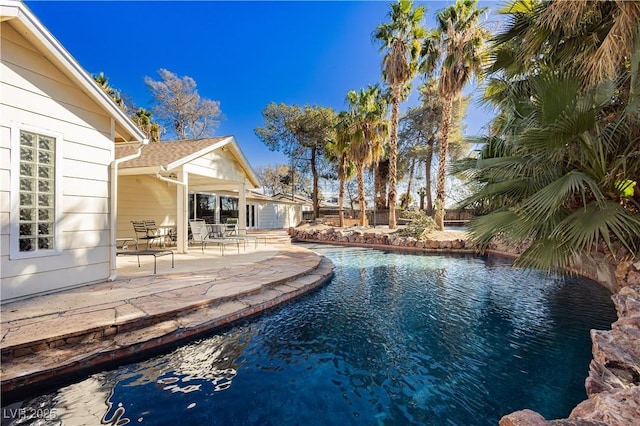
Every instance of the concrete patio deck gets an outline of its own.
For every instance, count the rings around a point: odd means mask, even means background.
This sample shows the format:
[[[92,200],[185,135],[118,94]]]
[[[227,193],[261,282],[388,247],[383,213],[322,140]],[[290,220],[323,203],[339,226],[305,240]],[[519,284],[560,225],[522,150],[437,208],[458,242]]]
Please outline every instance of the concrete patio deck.
[[[333,263],[306,249],[290,244],[285,232],[273,234],[267,245],[247,245],[246,251],[227,250],[222,257],[217,247],[205,249],[205,254],[195,248],[188,254],[175,254],[175,268],[171,269],[171,256],[157,258],[157,274],[153,276],[153,256],[140,256],[141,267],[134,255],[117,257],[119,277],[114,281],[90,285],[1,305],[0,323],[2,360],[0,384],[3,394],[59,377],[95,368],[113,361],[190,338],[270,308],[307,292],[327,281],[332,275]]]

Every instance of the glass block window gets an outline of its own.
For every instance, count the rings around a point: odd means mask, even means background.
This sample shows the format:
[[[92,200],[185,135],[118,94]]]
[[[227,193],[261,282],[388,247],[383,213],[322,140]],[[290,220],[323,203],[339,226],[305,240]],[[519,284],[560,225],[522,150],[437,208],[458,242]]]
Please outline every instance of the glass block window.
[[[26,131],[20,131],[19,154],[19,202],[18,247],[19,252],[34,252],[54,249],[55,207],[55,160],[56,138]]]

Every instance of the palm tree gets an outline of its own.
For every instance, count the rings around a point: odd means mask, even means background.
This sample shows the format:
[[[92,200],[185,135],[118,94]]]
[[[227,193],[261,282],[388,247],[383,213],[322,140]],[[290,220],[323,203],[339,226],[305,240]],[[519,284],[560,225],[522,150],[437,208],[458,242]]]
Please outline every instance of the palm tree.
[[[523,266],[560,270],[579,267],[579,261],[597,251],[603,251],[615,258],[640,254],[640,192],[631,190],[634,182],[640,182],[640,106],[636,86],[640,80],[639,28],[636,23],[628,29],[636,35],[617,48],[625,53],[623,60],[617,52],[600,57],[603,61],[616,64],[612,75],[592,63],[585,68],[576,57],[592,61],[611,35],[623,30],[615,22],[621,22],[620,10],[630,7],[626,13],[633,17],[636,7],[610,2],[572,2],[570,9],[560,2],[541,3],[518,1],[503,10],[510,15],[508,28],[495,38],[493,76],[484,97],[500,110],[478,159],[463,166],[480,189],[464,202],[486,214],[473,220],[470,229],[472,238],[483,248],[497,234],[515,242],[527,240],[531,243],[516,262]],[[600,68],[593,74],[587,71]]]
[[[480,25],[479,19],[484,10],[476,7],[477,0],[456,0],[456,3],[438,12],[437,17],[438,27],[425,42],[423,57],[427,58],[425,70],[432,70],[436,68],[434,52],[440,52],[440,63],[439,92],[442,99],[441,137],[438,164],[438,175],[436,185],[435,220],[440,230],[444,230],[445,203],[446,199],[445,188],[446,164],[454,101],[459,98],[464,87],[474,75],[479,78],[484,65],[488,58],[485,43],[489,36],[488,31]]]
[[[339,219],[339,226],[344,227],[344,205],[345,185],[346,181],[351,179],[356,173],[356,167],[350,157],[351,130],[353,126],[353,117],[347,112],[343,111],[338,114],[333,136],[327,143],[325,154],[328,159],[337,166],[337,173],[339,180],[339,193],[338,197]]]
[[[350,147],[349,156],[357,166],[357,178],[360,209],[360,226],[366,226],[366,205],[364,185],[364,169],[376,163],[383,154],[383,143],[388,135],[388,126],[384,118],[386,116],[387,106],[378,86],[374,85],[359,91],[352,90],[347,93],[347,102],[349,106],[349,117],[350,128],[347,132],[350,139]]]
[[[160,125],[156,122],[152,120],[152,116],[151,112],[144,108],[140,106],[135,112],[131,117],[131,118],[136,124],[139,129],[143,131],[149,140],[153,142],[158,142],[160,139],[160,134],[161,130]]]
[[[381,50],[387,51],[382,62],[383,76],[391,90],[391,105],[392,109],[391,124],[391,132],[389,144],[389,229],[396,229],[395,207],[396,201],[398,138],[399,104],[403,97],[403,91],[415,76],[417,72],[421,43],[427,33],[421,24],[425,11],[424,6],[419,6],[414,9],[412,0],[400,0],[395,4],[391,5],[390,22],[379,25],[375,32],[375,38],[381,42]]]
[[[551,51],[561,61],[572,66],[578,77],[588,85],[596,84],[606,78],[615,78],[619,72],[622,65],[631,57],[634,39],[639,28],[640,16],[640,1],[591,1],[571,2],[554,0],[546,2],[529,2],[535,24],[524,27],[523,51],[528,58],[544,49]],[[520,1],[514,6],[521,9]]]
[[[631,111],[615,117],[608,113],[616,101],[615,88],[606,81],[583,95],[580,80],[574,75],[554,72],[529,78],[529,90],[519,93],[519,118],[499,134],[488,138],[479,159],[471,169],[474,179],[482,184],[481,189],[467,200],[466,204],[484,207],[489,213],[474,220],[470,226],[472,237],[482,248],[498,233],[513,241],[530,240],[531,244],[517,260],[518,265],[553,270],[576,267],[576,261],[589,255],[600,244],[615,257],[621,253],[620,249],[637,256],[640,246],[640,205],[625,191],[630,183],[640,178],[640,137],[632,135],[638,120],[631,117]]]
[[[98,73],[100,74],[93,75],[93,77],[96,82],[105,93],[121,108],[126,110],[124,102],[118,90],[113,88],[109,83],[109,78],[105,76],[103,72]]]

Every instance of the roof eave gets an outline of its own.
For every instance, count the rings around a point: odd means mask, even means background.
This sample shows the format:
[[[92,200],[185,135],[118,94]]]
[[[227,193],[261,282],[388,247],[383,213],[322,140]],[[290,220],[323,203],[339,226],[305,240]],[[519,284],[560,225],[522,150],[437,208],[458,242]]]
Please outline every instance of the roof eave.
[[[173,162],[167,164],[163,166],[166,170],[172,170],[181,167],[185,164],[195,159],[203,156],[209,153],[229,145],[233,147],[232,152],[240,164],[250,183],[251,183],[255,189],[260,187],[260,181],[251,167],[246,157],[240,148],[233,136],[229,136],[209,146]]]
[[[118,175],[124,176],[127,175],[155,175],[159,173],[166,171],[162,166],[147,166],[143,167],[118,168]]]
[[[232,141],[231,142],[234,148],[234,153],[238,159],[246,174],[250,181],[254,186],[254,188],[259,188],[261,185],[259,179],[253,170],[248,160],[239,146],[237,142],[233,136],[231,136]]]
[[[207,147],[165,165],[166,170],[172,170],[180,167],[194,160],[218,149],[221,148],[228,143],[231,137],[226,138]]]
[[[100,89],[93,79],[26,6],[22,2],[13,0],[0,0],[0,15],[2,21],[18,19],[21,26],[39,43],[44,55],[63,71],[71,80],[76,82],[85,94],[91,98],[114,118],[119,125],[136,141],[142,142],[146,137],[104,91]]]

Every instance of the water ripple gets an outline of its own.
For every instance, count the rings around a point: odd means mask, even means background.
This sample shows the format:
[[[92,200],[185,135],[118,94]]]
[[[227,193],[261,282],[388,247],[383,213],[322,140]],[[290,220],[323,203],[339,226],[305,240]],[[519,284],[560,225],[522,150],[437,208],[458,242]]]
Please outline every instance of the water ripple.
[[[66,424],[80,424],[87,414],[108,421],[156,424],[320,425],[333,424],[356,425],[495,425],[502,414],[529,407],[549,418],[565,417],[574,405],[585,397],[583,384],[590,358],[589,328],[607,329],[616,316],[609,296],[601,287],[587,280],[550,277],[534,271],[526,273],[510,267],[509,263],[466,256],[415,256],[370,250],[311,246],[337,264],[332,282],[314,293],[256,319],[149,360],[93,376],[81,382],[23,403],[25,407],[47,400],[47,406],[60,409]]]

